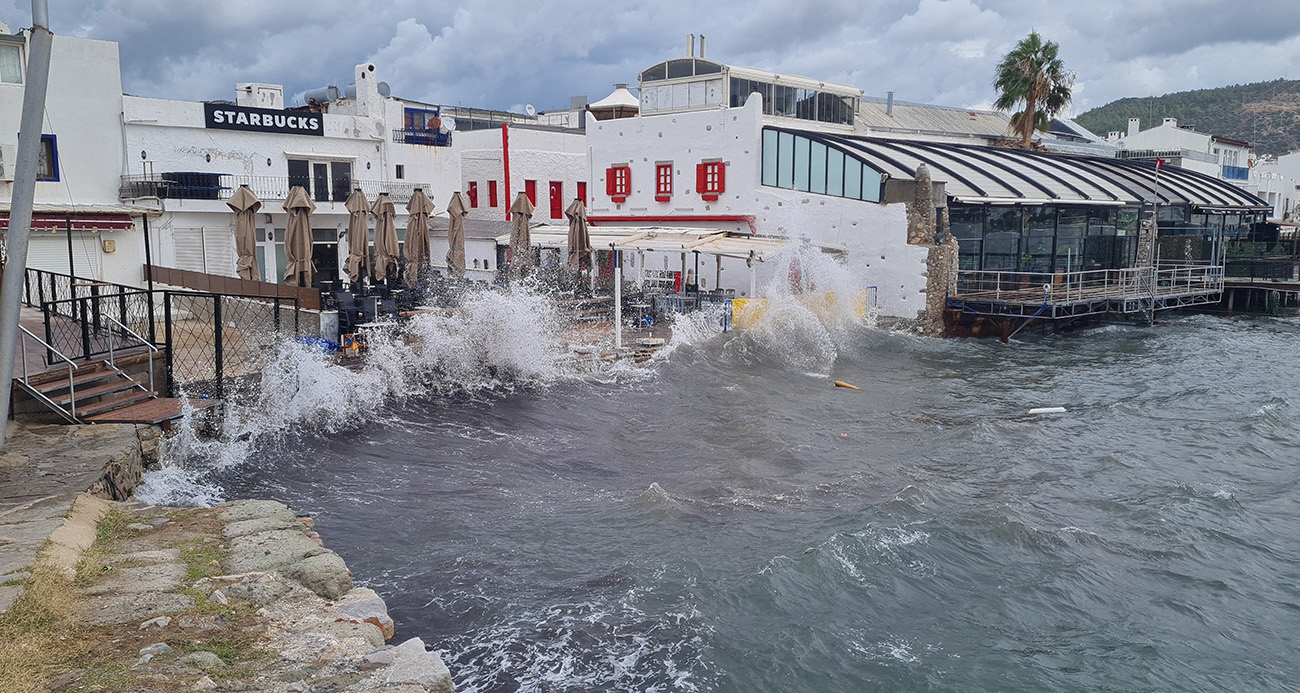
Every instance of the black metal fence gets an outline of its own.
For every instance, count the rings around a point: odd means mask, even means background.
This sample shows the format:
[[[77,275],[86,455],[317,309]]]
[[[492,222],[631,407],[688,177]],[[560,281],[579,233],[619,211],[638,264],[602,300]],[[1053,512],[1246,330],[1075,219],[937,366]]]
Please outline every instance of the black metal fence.
[[[299,298],[176,290],[146,290],[28,268],[23,301],[42,311],[45,342],[69,358],[82,361],[142,346],[141,340],[166,349],[166,396],[228,397],[233,382],[257,374],[274,356],[282,340],[319,332],[319,317],[302,309]],[[49,350],[46,363],[54,364],[59,358]]]
[[[284,339],[299,336],[305,325],[297,298],[262,296],[247,296],[184,291],[162,291],[162,297],[168,392],[168,396],[174,396],[227,398],[233,382],[258,374],[272,359]]]

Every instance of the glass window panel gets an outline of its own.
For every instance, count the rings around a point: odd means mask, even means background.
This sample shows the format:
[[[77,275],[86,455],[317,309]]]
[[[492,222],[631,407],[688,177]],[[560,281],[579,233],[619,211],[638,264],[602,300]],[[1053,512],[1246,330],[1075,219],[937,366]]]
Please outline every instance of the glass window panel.
[[[949,211],[949,221],[951,234],[960,239],[980,238],[983,234],[983,207],[977,206],[952,205]]]
[[[700,75],[721,73],[721,65],[709,61],[699,60],[695,60],[695,74]]]
[[[1055,268],[1059,271],[1077,272],[1085,269],[1082,260],[1082,250],[1083,238],[1079,236],[1071,236],[1063,237],[1058,235],[1056,239]]]
[[[689,91],[690,85],[686,83],[680,83],[671,85],[671,95],[669,103],[666,107],[661,100],[660,108],[670,108],[674,109],[685,108],[689,103]]]
[[[0,43],[0,83],[23,84],[22,51],[22,47],[16,44]]]
[[[762,185],[777,186],[777,166],[778,133],[772,130],[763,130],[763,154]]]
[[[1020,252],[1020,236],[1019,232],[1002,231],[985,234],[983,245],[983,270],[1017,270]]]
[[[694,61],[691,59],[677,59],[668,61],[667,68],[667,78],[671,79],[689,77],[693,76],[693,65]]]
[[[1124,207],[1119,210],[1117,224],[1117,235],[1122,236],[1136,236],[1138,232],[1139,222],[1139,209],[1136,207]]]
[[[688,84],[688,105],[693,107],[704,106],[706,103],[706,87],[705,82],[693,82]]]
[[[844,193],[845,197],[856,199],[862,199],[861,188],[862,190],[862,176],[863,168],[862,164],[855,159],[850,158],[846,158],[845,163],[845,170]]]
[[[1021,209],[1013,207],[991,207],[987,209],[986,222],[986,235],[997,233],[1013,233],[1018,236],[1021,231]]]
[[[778,187],[793,189],[794,185],[794,148],[795,136],[790,133],[779,133],[778,174]]]
[[[810,140],[803,137],[796,137],[794,144],[794,189],[805,192],[809,190],[809,176]]]
[[[1026,236],[1021,237],[1021,263],[1020,270],[1028,272],[1050,272],[1052,268],[1054,240],[1053,236]]]
[[[1056,208],[1050,205],[1038,207],[1030,207],[1025,210],[1025,217],[1026,231],[1029,235],[1040,236],[1051,236],[1055,234],[1056,226]]]
[[[977,270],[981,269],[982,242],[978,237],[973,239],[962,239],[958,241],[959,251],[959,269],[964,270]]]
[[[1066,207],[1059,209],[1058,216],[1057,235],[1069,237],[1085,235],[1087,221],[1087,210],[1083,208],[1074,208]]]
[[[773,115],[776,113],[775,96],[776,89],[775,85],[764,83],[760,83],[760,90],[763,98],[764,106],[764,113],[768,115]]]
[[[831,150],[828,152],[827,167],[827,181],[826,186],[828,194],[839,196],[844,196],[844,164],[845,156],[843,152],[839,150]]]
[[[647,81],[662,80],[666,78],[666,63],[661,63],[647,69],[641,73],[640,78],[642,82]]]
[[[827,147],[823,142],[810,141],[810,179],[809,188],[812,193],[826,194],[826,169]]]
[[[881,198],[882,178],[881,173],[871,168],[864,165],[862,168],[862,194],[860,199],[875,202],[879,202]]]

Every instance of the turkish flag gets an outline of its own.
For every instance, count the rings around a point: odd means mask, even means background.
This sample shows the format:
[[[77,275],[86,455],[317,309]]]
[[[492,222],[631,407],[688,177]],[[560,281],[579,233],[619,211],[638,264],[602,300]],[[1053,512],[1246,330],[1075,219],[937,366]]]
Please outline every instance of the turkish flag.
[[[1156,161],[1156,168],[1158,172],[1163,166],[1165,162],[1161,158],[1157,158]]]

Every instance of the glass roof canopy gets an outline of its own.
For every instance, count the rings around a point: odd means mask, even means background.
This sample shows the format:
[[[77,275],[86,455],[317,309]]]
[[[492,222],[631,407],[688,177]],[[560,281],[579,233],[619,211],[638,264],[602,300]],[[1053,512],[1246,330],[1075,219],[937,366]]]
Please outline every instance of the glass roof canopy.
[[[778,74],[752,68],[730,66],[702,58],[687,57],[667,60],[650,67],[640,73],[641,113],[672,112],[743,106],[751,93],[759,93],[762,97],[764,114],[825,123],[852,126],[863,91],[847,85],[823,82],[803,77]]]

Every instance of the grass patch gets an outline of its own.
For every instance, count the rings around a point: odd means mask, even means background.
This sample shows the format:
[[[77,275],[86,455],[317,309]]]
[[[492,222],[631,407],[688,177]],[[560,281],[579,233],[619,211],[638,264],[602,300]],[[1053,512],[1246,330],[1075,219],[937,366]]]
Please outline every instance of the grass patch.
[[[9,693],[44,693],[48,674],[55,668],[63,667],[88,651],[90,645],[85,638],[77,614],[77,596],[73,582],[54,569],[38,564],[25,584],[25,591],[5,614],[0,617],[0,690]]]
[[[199,539],[195,539],[173,544],[172,548],[180,549],[181,559],[187,568],[186,582],[192,582],[207,577],[213,577],[223,574],[221,564],[228,552],[219,542],[211,541],[206,543]]]
[[[114,508],[107,513],[97,526],[95,542],[83,555],[77,567],[75,582],[76,586],[86,586],[92,583],[101,575],[111,570],[111,566],[105,564],[104,559],[109,553],[108,546],[114,542],[134,536],[136,532],[127,527],[134,521],[130,513],[119,508]]]
[[[258,660],[266,658],[269,653],[263,649],[260,643],[260,638],[251,636],[221,637],[211,639],[205,642],[193,641],[186,643],[182,649],[187,654],[200,651],[210,652],[216,655],[227,665]]]

